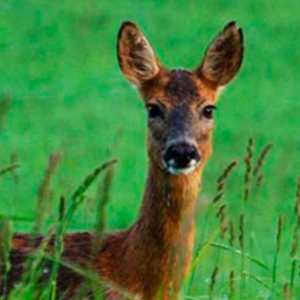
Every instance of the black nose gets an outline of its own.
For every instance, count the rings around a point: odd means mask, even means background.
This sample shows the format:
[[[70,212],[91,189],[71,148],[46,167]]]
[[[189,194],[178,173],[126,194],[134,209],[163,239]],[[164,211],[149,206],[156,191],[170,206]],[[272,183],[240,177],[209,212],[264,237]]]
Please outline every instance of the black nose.
[[[179,168],[184,168],[188,167],[191,161],[194,160],[199,163],[200,157],[200,156],[195,146],[185,143],[181,143],[179,144],[175,144],[170,146],[167,150],[164,156],[164,160],[166,164],[168,164],[172,163],[174,167]]]

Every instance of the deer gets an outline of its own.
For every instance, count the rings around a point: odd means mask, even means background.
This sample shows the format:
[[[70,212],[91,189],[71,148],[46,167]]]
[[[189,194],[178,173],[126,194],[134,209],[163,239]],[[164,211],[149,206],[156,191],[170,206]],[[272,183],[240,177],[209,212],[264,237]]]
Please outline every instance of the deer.
[[[92,245],[96,238],[92,233],[74,233],[64,235],[64,252],[62,257],[81,265],[91,267],[93,271],[113,286],[106,291],[106,299],[126,299],[117,290],[125,290],[129,295],[144,300],[152,300],[158,298],[165,300],[177,299],[182,285],[190,269],[194,250],[196,204],[200,190],[203,168],[212,153],[212,137],[214,126],[214,113],[221,90],[237,75],[242,63],[244,50],[242,29],[233,20],[214,38],[208,47],[201,62],[194,70],[179,69],[171,69],[164,67],[144,33],[133,22],[124,22],[120,28],[117,43],[117,55],[120,68],[125,78],[137,88],[144,103],[148,118],[147,151],[149,159],[148,172],[143,200],[137,220],[129,229],[105,235],[98,252],[93,254]],[[17,281],[22,270],[20,266],[33,244],[28,242],[28,235],[15,234],[12,243],[13,247],[11,255],[12,270],[10,272],[11,282]],[[58,284],[69,288],[62,299],[72,299],[80,282],[80,277],[64,267],[60,268]],[[36,240],[35,247],[40,244],[43,238]]]

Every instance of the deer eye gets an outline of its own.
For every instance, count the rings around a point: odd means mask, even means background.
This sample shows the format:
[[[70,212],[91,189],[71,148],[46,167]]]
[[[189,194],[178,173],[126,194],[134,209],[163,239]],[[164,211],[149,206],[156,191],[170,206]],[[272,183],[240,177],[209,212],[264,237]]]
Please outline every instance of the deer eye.
[[[148,112],[148,116],[150,119],[163,118],[164,114],[163,113],[162,107],[161,109],[160,105],[156,104],[148,104],[147,107]]]
[[[213,119],[214,114],[214,110],[216,110],[216,107],[213,105],[209,105],[205,107],[204,107],[202,111],[202,116],[208,119]]]

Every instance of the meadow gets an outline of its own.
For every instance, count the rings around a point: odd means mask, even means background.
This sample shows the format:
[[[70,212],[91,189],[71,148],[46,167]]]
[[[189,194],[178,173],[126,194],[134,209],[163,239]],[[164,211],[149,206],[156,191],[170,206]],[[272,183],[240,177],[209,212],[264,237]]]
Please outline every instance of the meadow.
[[[218,106],[213,155],[205,169],[197,216],[197,239],[199,263],[192,279],[182,292],[189,299],[299,299],[300,289],[299,264],[299,249],[292,249],[298,241],[297,216],[294,209],[297,202],[297,179],[300,174],[299,144],[300,108],[299,94],[300,56],[300,16],[297,12],[299,4],[293,0],[271,2],[266,0],[256,1],[221,0],[205,1],[93,1],[44,1],[28,0],[26,4],[13,0],[9,2],[0,1],[0,93],[1,97],[0,132],[0,170],[16,162],[20,167],[0,176],[1,216],[12,219],[15,232],[31,231],[40,212],[36,210],[41,184],[51,153],[59,153],[60,159],[47,192],[47,215],[43,221],[43,231],[56,220],[60,197],[69,198],[86,175],[103,162],[113,158],[117,159],[106,214],[106,231],[127,228],[136,218],[143,193],[147,169],[146,140],[146,112],[137,92],[125,80],[119,70],[116,55],[116,37],[120,24],[125,20],[134,21],[143,29],[164,64],[169,67],[195,68],[199,63],[208,43],[229,21],[236,20],[243,29],[245,38],[245,57],[241,72],[223,93]],[[95,208],[96,183],[87,191],[85,201],[76,212],[69,227],[70,231],[93,229],[96,217]],[[238,164],[227,179],[224,194],[217,207],[211,203],[218,192],[218,179],[229,164],[237,160]],[[261,167],[262,181],[259,187],[256,183],[257,178],[252,173],[261,152],[269,142],[273,145]],[[221,220],[215,217],[217,210],[225,203],[228,229],[224,236],[214,236]],[[241,214],[245,217],[245,246],[241,245]],[[247,165],[243,158],[252,156],[252,169],[246,184]],[[248,202],[243,197],[248,185],[250,192]],[[282,230],[278,239],[278,222]],[[248,146],[250,136],[254,146]],[[293,293],[288,292],[292,284]]]

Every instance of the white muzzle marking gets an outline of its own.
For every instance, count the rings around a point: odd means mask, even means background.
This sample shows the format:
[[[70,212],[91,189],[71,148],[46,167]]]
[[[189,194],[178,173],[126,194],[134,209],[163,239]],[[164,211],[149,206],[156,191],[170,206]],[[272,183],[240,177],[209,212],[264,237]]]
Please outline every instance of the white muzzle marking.
[[[190,161],[189,165],[184,168],[180,168],[176,167],[175,161],[173,160],[169,161],[167,165],[166,166],[167,171],[172,174],[175,175],[179,175],[184,174],[182,175],[187,175],[193,172],[196,168],[199,162],[198,162],[194,159]]]

